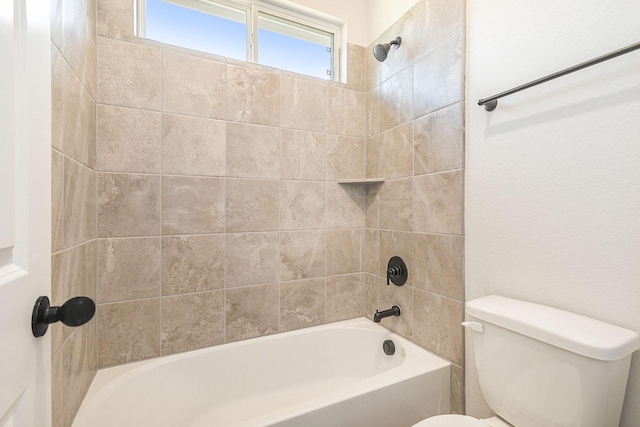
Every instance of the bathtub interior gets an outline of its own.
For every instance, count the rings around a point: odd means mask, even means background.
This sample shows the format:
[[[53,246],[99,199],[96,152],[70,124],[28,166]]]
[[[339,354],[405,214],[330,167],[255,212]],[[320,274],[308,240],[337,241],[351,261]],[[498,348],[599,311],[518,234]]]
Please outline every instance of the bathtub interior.
[[[81,408],[73,427],[142,426],[166,427],[183,426],[199,427],[276,425],[326,407],[340,407],[341,403],[367,395],[373,396],[377,390],[406,382],[429,371],[418,367],[408,368],[407,359],[420,359],[413,344],[363,318],[335,324],[229,344],[121,367],[110,368],[99,372],[96,381],[105,383],[95,391],[91,390]],[[437,382],[447,382],[438,388],[436,399],[439,413],[448,412],[448,362],[442,360],[439,366],[442,375]],[[396,342],[396,352],[392,357],[383,353],[381,343],[390,337]],[[446,398],[442,398],[441,389],[446,389]],[[402,390],[392,390],[395,395],[402,394]]]

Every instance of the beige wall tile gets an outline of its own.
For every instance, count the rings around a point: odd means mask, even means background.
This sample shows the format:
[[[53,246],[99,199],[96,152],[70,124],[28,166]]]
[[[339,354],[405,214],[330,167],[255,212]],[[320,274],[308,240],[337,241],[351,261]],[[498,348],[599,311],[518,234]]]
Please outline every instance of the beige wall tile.
[[[227,65],[227,120],[275,126],[280,126],[280,77],[276,73],[262,69]]]
[[[422,174],[459,169],[463,167],[464,161],[464,103],[457,103],[416,120],[414,124],[414,164],[415,174]]]
[[[87,230],[86,232],[88,240],[97,238],[97,178],[98,174],[94,170],[90,170],[89,177],[87,200]]]
[[[463,261],[463,246],[461,237],[414,233],[414,257],[413,286],[464,302]]]
[[[347,76],[346,87],[362,92],[365,92],[365,48],[355,44],[347,43]]]
[[[97,303],[99,304],[160,296],[161,248],[160,238],[99,239],[98,243],[97,254]]]
[[[88,13],[85,6],[81,0],[62,0],[62,42],[61,51],[69,64],[88,92],[95,96],[96,54],[96,45],[95,20],[90,11]]]
[[[51,18],[51,40],[57,49],[62,49],[62,0],[51,0],[50,8]]]
[[[146,109],[159,111],[162,106],[161,89],[161,53],[159,49],[98,36],[98,102],[106,104]]]
[[[463,368],[452,363],[451,368],[451,375],[450,380],[451,388],[450,392],[451,400],[451,413],[461,415],[465,414],[465,372]]]
[[[69,254],[68,258],[66,258],[66,267],[65,300],[77,296],[87,295],[89,289],[87,289],[88,282],[87,277],[87,260],[86,256],[87,252],[85,243],[68,250]],[[65,337],[68,337],[75,329],[65,327],[66,332]]]
[[[433,50],[443,43],[460,34],[464,31],[465,21],[465,0],[431,0],[418,2],[414,9],[415,28],[414,33],[415,53],[416,59]]]
[[[96,298],[92,293],[91,286],[88,279],[90,277],[86,267],[87,263],[87,252],[86,245],[80,245],[73,248],[57,253],[52,256],[52,281],[51,304],[54,306],[59,306],[65,303],[68,299],[78,296],[87,296],[91,298]],[[71,335],[76,329],[58,323],[50,326],[51,334],[51,345],[52,353],[59,351]]]
[[[381,308],[380,303],[380,294],[383,289],[384,284],[382,278],[376,275],[370,274],[365,274],[365,317],[372,320],[375,312]]]
[[[327,85],[301,79],[283,76],[281,79],[281,126],[287,128],[299,129],[317,132],[325,132],[327,119]]]
[[[379,241],[380,229],[365,229],[365,262],[364,271],[371,274],[379,274],[380,270],[379,261],[380,261],[379,252]]]
[[[320,278],[303,280],[283,283],[280,284],[280,331],[287,331],[316,325],[324,323],[325,319],[325,277]]]
[[[380,223],[379,219],[380,217],[379,213],[380,200],[379,198],[380,190],[383,185],[382,182],[378,184],[367,184],[365,191],[365,227],[372,228],[380,228]]]
[[[280,128],[228,122],[227,127],[226,144],[227,166],[227,176],[250,178],[267,178],[278,179],[280,175],[280,141],[281,137]]]
[[[365,121],[366,105],[364,93],[342,88],[328,86],[327,119],[327,133],[364,138],[366,135],[366,125]]]
[[[98,212],[98,237],[132,236],[155,235],[159,233],[160,219],[160,176],[120,174],[98,174],[97,208]]]
[[[368,91],[365,96],[366,110],[366,136],[371,137],[380,133],[382,127],[381,124],[381,112],[382,102],[380,98],[380,86],[375,86]]]
[[[411,178],[403,178],[385,182],[381,187],[380,192],[380,226],[382,229],[395,230],[412,231],[413,226],[412,187],[413,183]]]
[[[81,163],[93,168],[95,164],[96,121],[95,102],[69,66],[65,63],[63,67],[63,95],[62,106],[63,110],[62,137],[62,152]]]
[[[51,239],[53,253],[63,248],[64,240],[63,241],[64,211],[64,157],[58,152],[52,149],[51,179],[52,185],[51,189],[52,217],[51,224],[52,234]]]
[[[224,212],[225,202],[225,180],[220,178],[182,177],[172,176],[163,176],[162,181],[162,234],[202,234],[222,232],[225,226],[225,216]]]
[[[81,0],[87,16],[89,20],[92,24],[95,29],[96,26],[97,4],[97,0]]]
[[[280,230],[293,230],[316,229],[323,228],[325,223],[325,183],[319,182],[281,181],[280,186]]]
[[[198,175],[209,176],[224,176],[226,169],[226,145],[225,141],[226,129],[226,123],[222,121],[171,114],[162,114],[162,172],[166,174]]]
[[[63,402],[64,420],[65,425],[70,425],[82,401],[97,370],[96,361],[95,319],[90,322],[75,330],[71,337],[64,346],[61,351],[63,351],[63,367],[65,386]]]
[[[380,139],[380,175],[386,179],[409,177],[414,174],[413,167],[413,123],[408,123],[392,129],[381,134]]]
[[[176,53],[164,50],[162,61],[163,66],[162,73],[163,111],[173,113],[192,115],[201,117],[222,119],[226,119],[226,64],[207,60],[193,56]]]
[[[413,190],[415,231],[451,234],[462,234],[463,220],[463,171],[455,171],[428,175],[416,176],[414,180]]]
[[[98,367],[102,368],[160,356],[160,298],[149,299],[98,305],[97,313],[98,329]]]
[[[169,295],[222,289],[225,285],[225,270],[226,240],[224,234],[216,235],[162,237],[162,295]]]
[[[325,180],[326,174],[326,159],[327,155],[325,134],[297,130],[281,129],[280,162],[280,179],[301,180],[312,180],[321,181]]]
[[[381,83],[379,87],[380,130],[384,131],[409,121],[413,119],[413,82],[414,78],[413,73],[413,67],[409,66],[400,71],[392,76],[387,80]]]
[[[97,0],[97,34],[101,36],[131,41],[133,37],[134,21],[133,2],[129,0]]]
[[[338,179],[360,179],[365,177],[365,159],[366,155],[365,146],[366,140],[361,138],[345,137],[334,135],[327,135],[327,181],[334,181]]]
[[[163,297],[161,307],[161,354],[165,355],[207,347],[224,343],[225,339],[224,326],[225,314],[224,310],[225,302],[224,291],[209,291],[191,294]]]
[[[67,264],[70,251],[66,250],[52,255],[51,260],[51,297],[50,301],[52,305],[59,306],[66,302],[68,293],[67,284]],[[52,354],[56,353],[61,347],[64,341],[64,325],[59,322],[50,325],[49,330],[51,334],[51,350]]]
[[[351,274],[338,276],[327,277],[326,282],[326,322],[332,322],[352,318],[359,317],[364,315],[364,289],[363,274]]]
[[[88,8],[87,2],[72,0],[51,1],[52,14],[52,90],[51,144],[57,151],[52,151],[52,251],[69,248],[52,256],[51,305],[61,305],[74,296],[87,296],[95,300],[95,241],[84,243],[96,237],[96,175],[93,169],[96,162],[96,109],[95,105],[96,79],[96,49],[94,9]],[[97,345],[96,334],[96,321],[92,320],[81,328],[72,328],[59,324],[51,325],[52,369],[52,392],[60,394],[52,398],[52,421],[54,427],[69,427],[96,370]]]
[[[160,113],[143,110],[103,105],[97,105],[97,167],[98,171],[145,173],[159,173],[161,163],[162,117]]]
[[[279,189],[278,181],[268,180],[234,179],[227,179],[226,226],[227,232],[255,231],[278,231]]]
[[[64,373],[64,351],[59,351],[57,352],[52,352],[51,369],[51,397],[52,419],[52,427],[66,427],[64,423],[64,399],[66,384]]]
[[[86,278],[85,295],[89,297],[95,301],[97,297],[97,240],[93,240],[86,243]]]
[[[278,233],[257,233],[227,234],[226,268],[227,274],[226,286],[228,289],[243,286],[278,282]]]
[[[87,226],[89,218],[88,205],[90,198],[90,178],[91,170],[67,157],[64,157],[64,179],[63,198],[64,202],[62,223],[63,221],[63,246],[68,247],[82,243],[87,240]]]
[[[349,229],[345,230],[327,230],[326,234],[327,260],[326,273],[328,276],[332,275],[354,273],[358,273],[363,271],[364,250],[364,229]]]
[[[64,137],[63,133],[64,123],[64,85],[65,67],[68,67],[62,55],[55,44],[51,44],[51,49],[51,138],[51,147],[64,152]],[[62,0],[54,0],[59,2]],[[55,6],[52,3],[52,8]]]
[[[323,277],[325,274],[325,232],[322,230],[310,231],[280,232],[279,265],[279,280],[284,281],[308,278]]]
[[[366,178],[386,178],[381,174],[380,165],[380,148],[381,136],[377,135],[366,139]]]
[[[279,284],[263,285],[234,289],[227,289],[226,294],[226,341],[228,342],[271,334],[279,331]]]
[[[364,227],[365,221],[365,186],[357,184],[347,184],[327,183],[326,194],[326,228],[343,228]]]
[[[434,294],[416,289],[414,293],[414,320],[413,337],[415,342],[429,350],[447,359],[460,366],[464,365],[463,327],[461,325],[464,315],[464,303],[456,301]]]
[[[465,53],[464,36],[460,36],[447,42],[418,60],[414,66],[414,117],[418,118],[445,106],[461,101],[464,97]]]

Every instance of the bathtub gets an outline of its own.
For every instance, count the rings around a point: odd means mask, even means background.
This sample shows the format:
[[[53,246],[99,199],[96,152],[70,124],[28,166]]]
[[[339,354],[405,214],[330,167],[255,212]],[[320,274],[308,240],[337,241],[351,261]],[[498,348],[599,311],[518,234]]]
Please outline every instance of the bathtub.
[[[252,339],[100,370],[95,377],[74,421],[72,427],[264,427],[359,427],[363,426],[408,427],[424,418],[450,412],[450,363],[365,318],[360,318]],[[383,350],[383,342],[389,339],[395,343],[395,355],[386,355]]]

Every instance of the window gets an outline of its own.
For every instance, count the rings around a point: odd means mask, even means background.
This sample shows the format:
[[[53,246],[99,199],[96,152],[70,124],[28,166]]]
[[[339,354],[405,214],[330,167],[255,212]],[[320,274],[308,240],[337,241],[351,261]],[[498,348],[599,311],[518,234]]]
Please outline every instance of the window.
[[[238,0],[138,0],[138,17],[137,36],[206,52],[330,80],[337,79],[339,75],[338,68],[336,45],[340,43],[340,29],[337,23],[324,21],[292,11],[263,3]]]

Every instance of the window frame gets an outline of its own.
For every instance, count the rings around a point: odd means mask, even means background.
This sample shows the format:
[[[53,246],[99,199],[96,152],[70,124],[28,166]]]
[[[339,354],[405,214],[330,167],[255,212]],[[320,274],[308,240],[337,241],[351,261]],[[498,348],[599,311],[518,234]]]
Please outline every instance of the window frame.
[[[200,11],[207,14],[206,7],[196,7],[200,4],[205,5],[209,3],[237,9],[247,13],[246,62],[260,65],[258,52],[259,46],[259,34],[258,20],[260,13],[269,15],[333,35],[333,45],[331,49],[331,75],[329,81],[340,81],[340,54],[342,43],[341,35],[342,25],[324,18],[321,13],[307,12],[306,7],[303,12],[294,8],[286,8],[280,0],[272,0],[268,3],[264,1],[236,0],[162,0],[175,5]],[[136,37],[146,38],[146,0],[135,0],[136,4],[134,8],[134,33]]]

